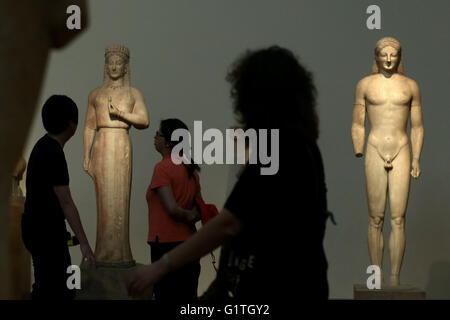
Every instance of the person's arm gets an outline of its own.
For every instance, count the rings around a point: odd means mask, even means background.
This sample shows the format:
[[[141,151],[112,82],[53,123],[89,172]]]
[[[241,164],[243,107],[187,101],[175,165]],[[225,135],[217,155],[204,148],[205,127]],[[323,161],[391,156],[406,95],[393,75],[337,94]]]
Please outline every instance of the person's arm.
[[[174,219],[182,222],[188,224],[193,224],[201,219],[201,216],[198,210],[195,208],[192,210],[184,209],[179,206],[175,200],[172,188],[169,186],[161,186],[156,189],[157,193],[160,198],[164,208],[169,215]]]
[[[358,83],[356,88],[355,97],[355,102],[353,112],[351,133],[355,156],[357,157],[361,157],[363,156],[365,140],[365,115],[366,111],[364,93],[364,79]]]
[[[424,129],[423,124],[422,111],[421,100],[419,87],[415,81],[411,80],[412,97],[411,106],[411,128],[410,132],[411,138],[412,154],[413,158],[411,168],[411,176],[417,179],[421,173],[420,166],[420,157],[422,149],[424,136]]]
[[[127,286],[128,292],[130,296],[135,297],[142,295],[146,288],[150,287],[164,277],[166,274],[202,257],[227,241],[235,237],[242,229],[243,223],[228,210],[225,207],[220,214],[214,218],[194,235],[165,255],[159,260],[149,265],[140,268],[131,274],[128,279]]]
[[[95,132],[97,127],[96,120],[96,115],[94,106],[96,90],[92,91],[88,98],[88,107],[87,109],[84,133],[84,156],[83,167],[85,171],[89,173],[90,160],[90,156],[92,145],[94,140]]]
[[[116,107],[109,103],[109,108],[110,114],[122,119],[127,122],[134,126],[135,128],[140,129],[145,129],[149,127],[149,118],[147,109],[145,105],[143,96],[139,90],[131,88],[135,102],[132,112],[128,113],[120,110]]]
[[[95,265],[95,258],[86,236],[80,219],[78,211],[74,203],[71,195],[69,185],[63,186],[54,186],[53,188],[56,195],[60,203],[61,207],[68,222],[71,228],[80,242],[80,248],[82,252],[83,261],[87,261],[90,265]]]

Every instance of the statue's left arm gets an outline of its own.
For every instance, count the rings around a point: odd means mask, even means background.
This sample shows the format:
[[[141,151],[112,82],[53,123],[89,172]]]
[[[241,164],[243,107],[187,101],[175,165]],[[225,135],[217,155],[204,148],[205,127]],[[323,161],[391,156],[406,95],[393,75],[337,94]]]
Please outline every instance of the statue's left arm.
[[[126,112],[120,111],[115,108],[110,104],[110,112],[114,113],[120,118],[124,120],[132,125],[138,129],[144,129],[148,128],[149,124],[149,117],[147,109],[145,105],[143,96],[139,90],[132,88],[132,92],[135,103],[133,108],[131,112]]]
[[[421,102],[420,91],[419,87],[415,81],[411,80],[410,84],[412,96],[411,103],[411,136],[412,156],[413,156],[411,168],[411,174],[414,178],[418,178],[420,174],[420,157],[422,149],[424,136],[424,132],[422,114],[422,109]]]

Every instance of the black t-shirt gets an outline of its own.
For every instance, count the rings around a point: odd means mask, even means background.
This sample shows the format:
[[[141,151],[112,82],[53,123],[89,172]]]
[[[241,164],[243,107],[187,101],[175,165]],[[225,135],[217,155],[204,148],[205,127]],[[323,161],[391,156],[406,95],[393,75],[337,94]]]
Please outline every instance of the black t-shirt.
[[[315,143],[307,143],[299,138],[300,134],[295,132],[284,132],[280,131],[279,170],[275,175],[260,175],[261,164],[248,164],[240,177],[226,202],[225,207],[244,223],[244,227],[239,235],[223,247],[217,280],[226,286],[229,293],[236,298],[246,298],[273,300],[280,296],[292,295],[292,290],[297,294],[307,293],[306,298],[328,298],[328,287],[326,275],[327,263],[322,245],[324,236],[327,211],[326,190],[323,165],[319,149]]]
[[[58,199],[52,187],[69,185],[69,178],[68,169],[64,153],[60,144],[54,139],[45,134],[35,145],[30,156],[27,169],[26,184],[26,197],[24,215],[30,222],[29,225],[33,225],[43,231],[48,230],[54,235],[65,236],[65,217]]]

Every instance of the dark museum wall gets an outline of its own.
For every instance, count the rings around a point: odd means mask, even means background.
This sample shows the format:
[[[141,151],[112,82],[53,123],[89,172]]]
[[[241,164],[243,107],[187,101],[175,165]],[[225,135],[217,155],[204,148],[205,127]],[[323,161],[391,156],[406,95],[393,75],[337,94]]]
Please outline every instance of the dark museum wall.
[[[89,92],[102,84],[105,46],[112,44],[124,44],[131,50],[131,83],[143,93],[150,115],[150,128],[142,131],[130,130],[133,146],[133,176],[130,227],[131,245],[135,259],[141,263],[149,263],[149,248],[147,244],[147,207],[145,195],[155,165],[161,158],[153,148],[153,137],[162,118],[179,117],[193,130],[193,120],[203,120],[203,128],[218,128],[223,130],[235,124],[225,76],[231,63],[245,50],[276,44],[292,49],[313,73],[318,91],[318,109],[321,133],[319,142],[325,163],[329,208],[335,215],[337,226],[328,223],[325,244],[329,265],[330,298],[352,299],[352,284],[366,282],[369,262],[367,239],[368,216],[365,189],[364,160],[354,158],[350,133],[355,86],[359,79],[369,74],[373,60],[373,50],[377,39],[391,35],[401,41],[406,75],[416,80],[421,88],[425,134],[421,162],[422,176],[411,184],[406,226],[407,245],[400,282],[425,288],[428,298],[450,298],[450,157],[449,139],[450,39],[449,1],[375,1],[381,9],[382,30],[368,30],[366,26],[366,9],[374,1],[258,1],[141,1],[97,0],[89,2],[90,28],[67,48],[51,54],[39,105],[39,112],[44,101],[50,94],[59,93],[70,95],[78,104],[80,115],[78,131],[65,148],[70,174],[72,195],[77,205],[91,245],[95,245],[96,220],[95,186],[82,168],[84,120]],[[202,165],[201,180],[203,197],[221,207],[234,180],[235,167],[223,165]],[[44,133],[39,114],[35,119],[24,155],[27,161],[33,144]],[[204,291],[215,274],[208,255],[203,261],[199,293]],[[384,234],[385,241],[384,276],[389,277],[388,234],[390,227],[387,211]],[[81,257],[78,247],[71,249],[72,261],[79,264]],[[291,253],[299,257],[298,263],[309,263],[302,260],[302,248],[308,243],[299,243],[297,252]],[[305,214],[297,199],[290,199],[298,214]],[[290,213],[280,212],[273,219],[285,219]],[[291,263],[291,256],[279,263]],[[299,232],[308,226],[298,225]]]

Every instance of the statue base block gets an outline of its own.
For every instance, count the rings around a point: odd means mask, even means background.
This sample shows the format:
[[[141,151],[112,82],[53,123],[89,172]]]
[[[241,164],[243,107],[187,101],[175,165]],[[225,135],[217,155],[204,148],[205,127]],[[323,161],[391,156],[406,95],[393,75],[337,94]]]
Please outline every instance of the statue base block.
[[[90,268],[82,264],[80,267],[81,273],[81,289],[77,291],[75,300],[135,300],[128,296],[126,285],[126,279],[129,273],[142,265],[141,263],[131,267],[115,266],[107,266],[101,265],[96,268]],[[149,300],[153,299],[153,288],[151,288],[138,300]]]
[[[356,284],[353,286],[354,292],[354,299],[357,300],[425,300],[426,295],[424,290],[410,285],[401,285],[395,286],[385,285],[381,285],[381,289],[368,289],[365,284]]]

